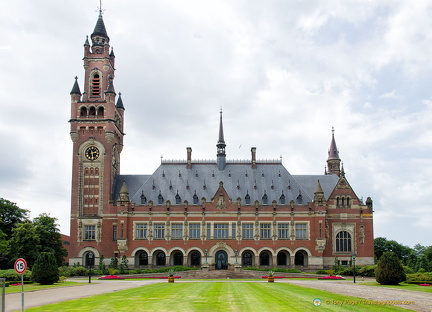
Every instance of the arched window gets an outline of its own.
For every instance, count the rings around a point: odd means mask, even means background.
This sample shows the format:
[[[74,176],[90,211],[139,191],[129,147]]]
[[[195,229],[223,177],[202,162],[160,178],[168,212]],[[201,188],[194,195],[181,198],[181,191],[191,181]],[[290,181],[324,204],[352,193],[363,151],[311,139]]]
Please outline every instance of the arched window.
[[[91,89],[91,95],[94,96],[100,96],[100,75],[97,73],[96,72],[93,76],[92,80]]]
[[[351,201],[349,196],[348,198],[347,196],[346,201],[347,208],[350,208],[351,206]]]
[[[285,196],[282,192],[282,194],[279,199],[280,200],[280,204],[283,204],[281,205],[285,204]]]
[[[245,266],[252,266],[252,254],[249,252],[247,251],[242,254],[242,265]]]
[[[89,110],[89,116],[95,116],[96,115],[96,111],[95,107],[91,106]]]
[[[158,204],[163,204],[163,199],[164,201],[163,197],[159,191],[158,200]]]
[[[164,253],[163,252],[159,252],[156,256],[156,265],[161,266],[166,264],[166,257]]]
[[[183,265],[183,256],[181,252],[175,252],[173,258],[173,265],[179,265],[179,266]]]
[[[346,231],[340,231],[336,236],[336,252],[351,252],[352,248],[351,234]]]
[[[87,108],[85,107],[81,107],[80,112],[80,117],[87,117]]]
[[[178,191],[175,197],[176,203],[176,204],[180,204],[181,202],[181,198],[178,193]]]
[[[286,266],[287,264],[287,256],[285,252],[279,252],[277,256],[277,265],[280,266]]]
[[[200,265],[201,260],[201,256],[199,252],[195,251],[193,253],[192,251],[191,258],[191,265],[193,266]]]
[[[104,106],[103,108],[102,106],[98,108],[98,113],[97,111],[98,118],[103,118],[104,116]]]
[[[140,197],[141,199],[141,204],[144,205],[147,203],[147,199],[144,194],[142,190],[142,193]]]
[[[196,205],[198,204],[198,197],[196,193],[195,193],[193,197],[193,204]]]
[[[295,265],[301,265],[301,266],[305,265],[305,257],[303,252],[302,251],[298,251],[295,255]]]
[[[270,264],[270,257],[268,253],[266,252],[262,252],[260,255],[260,265],[263,266],[269,266]]]
[[[263,205],[267,205],[268,203],[268,197],[266,193],[265,192],[262,198],[262,201]]]
[[[246,205],[250,205],[251,203],[251,199],[249,193],[248,195],[248,191],[245,197],[245,201]]]
[[[139,256],[139,265],[148,265],[148,256],[147,252],[143,251]]]

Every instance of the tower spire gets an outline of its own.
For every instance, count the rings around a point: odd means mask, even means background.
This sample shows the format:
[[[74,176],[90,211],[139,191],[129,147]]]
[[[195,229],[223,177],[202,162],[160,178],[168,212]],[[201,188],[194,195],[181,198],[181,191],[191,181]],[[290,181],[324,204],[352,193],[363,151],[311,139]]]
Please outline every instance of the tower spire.
[[[336,145],[334,134],[334,127],[332,127],[332,138],[330,146],[328,153],[327,165],[328,169],[328,174],[335,174],[340,175],[341,170],[340,168],[341,160],[339,156],[339,152]]]
[[[225,169],[226,163],[226,159],[225,148],[226,146],[224,138],[223,126],[222,115],[222,108],[221,108],[220,112],[220,116],[219,135],[217,145],[217,162],[218,168],[221,172]]]

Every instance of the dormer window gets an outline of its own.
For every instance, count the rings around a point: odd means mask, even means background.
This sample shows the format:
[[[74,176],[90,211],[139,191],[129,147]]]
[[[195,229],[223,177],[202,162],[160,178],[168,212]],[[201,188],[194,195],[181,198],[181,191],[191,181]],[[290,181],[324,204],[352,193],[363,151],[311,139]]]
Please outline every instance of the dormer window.
[[[196,205],[198,204],[198,197],[196,193],[195,193],[193,197],[193,204]]]
[[[251,199],[249,194],[247,193],[245,197],[245,201],[246,205],[250,205],[251,203]]]
[[[178,191],[175,197],[176,203],[177,205],[181,203],[181,198],[178,193]]]
[[[262,198],[262,201],[263,205],[267,205],[268,203],[268,197],[266,193],[265,192]]]
[[[163,197],[159,191],[158,200],[158,204],[160,204],[158,205],[163,204],[163,199],[164,201]]]
[[[282,194],[279,199],[280,200],[280,204],[283,204],[281,205],[285,204],[285,196],[282,192]]]

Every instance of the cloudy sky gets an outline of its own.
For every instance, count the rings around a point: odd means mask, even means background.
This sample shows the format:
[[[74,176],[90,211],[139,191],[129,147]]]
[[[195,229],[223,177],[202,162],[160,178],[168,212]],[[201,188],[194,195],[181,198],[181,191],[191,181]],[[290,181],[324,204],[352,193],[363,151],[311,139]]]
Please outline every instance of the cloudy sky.
[[[157,168],[161,159],[185,159],[187,146],[193,147],[193,159],[215,159],[219,112],[223,108],[227,159],[249,159],[251,146],[256,146],[258,159],[281,159],[291,174],[323,174],[333,126],[348,180],[360,198],[371,197],[374,201],[376,237],[382,236],[412,247],[416,244],[432,245],[432,21],[432,3],[428,1],[348,1],[168,0],[104,0],[103,4],[105,24],[116,56],[115,90],[121,92],[126,110],[125,147],[122,154],[122,174],[150,174]],[[13,0],[0,3],[0,195],[31,211],[32,218],[46,211],[57,218],[63,233],[69,233],[72,144],[69,134],[70,92],[76,75],[83,88],[83,46],[86,35],[92,34],[98,15],[99,0]]]

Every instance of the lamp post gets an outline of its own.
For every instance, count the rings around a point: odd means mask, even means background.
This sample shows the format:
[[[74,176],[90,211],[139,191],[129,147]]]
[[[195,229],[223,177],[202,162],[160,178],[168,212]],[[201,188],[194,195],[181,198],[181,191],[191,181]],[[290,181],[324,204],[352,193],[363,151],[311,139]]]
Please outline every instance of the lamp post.
[[[207,258],[208,254],[208,250],[206,248],[204,252],[205,254],[205,259],[206,257],[205,263],[208,264],[208,259]]]
[[[237,258],[238,256],[238,250],[236,250],[238,249],[234,250],[235,254],[235,264],[238,264]]]
[[[91,283],[91,274],[92,274],[91,270],[94,259],[94,255],[91,251],[88,255],[88,259],[89,275],[89,283]]]
[[[355,264],[356,260],[356,254],[354,253],[352,254],[353,268],[353,282],[356,283],[356,268]]]

